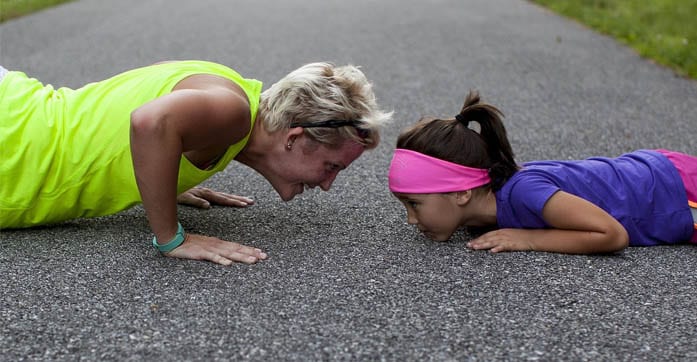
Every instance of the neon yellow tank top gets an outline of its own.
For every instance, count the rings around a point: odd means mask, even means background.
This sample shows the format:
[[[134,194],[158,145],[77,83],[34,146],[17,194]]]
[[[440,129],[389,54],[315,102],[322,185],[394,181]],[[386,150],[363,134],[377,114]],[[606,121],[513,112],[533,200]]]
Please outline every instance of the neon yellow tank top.
[[[103,81],[88,84],[78,89],[61,88],[56,90],[50,85],[45,85],[21,72],[9,72],[0,83],[0,228],[15,228],[59,222],[70,219],[108,215],[124,210],[142,202],[135,179],[130,151],[130,113],[141,105],[170,92],[179,81],[193,74],[212,74],[231,79],[243,89],[249,99],[252,127],[255,122],[262,83],[253,79],[245,79],[232,69],[215,63],[200,61],[182,61],[154,65],[125,72]],[[211,170],[200,170],[182,156],[179,173],[178,191],[182,192],[202,182],[214,174],[223,170],[248,142],[249,133],[244,139],[231,146]]]

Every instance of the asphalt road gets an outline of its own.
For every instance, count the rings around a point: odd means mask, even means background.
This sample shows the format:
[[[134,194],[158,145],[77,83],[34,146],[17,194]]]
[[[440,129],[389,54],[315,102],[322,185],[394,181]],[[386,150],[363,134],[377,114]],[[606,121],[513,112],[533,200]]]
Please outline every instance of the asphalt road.
[[[0,25],[0,65],[27,73],[55,86],[77,87],[130,68],[168,59],[206,59],[224,63],[268,86],[303,63],[320,60],[359,64],[373,82],[380,104],[395,111],[395,122],[385,130],[382,145],[362,157],[338,178],[331,193],[309,193],[284,204],[263,179],[242,165],[233,165],[206,184],[217,189],[255,197],[257,205],[247,209],[180,210],[180,220],[189,230],[255,245],[269,252],[270,259],[258,265],[222,267],[209,263],[162,258],[153,250],[143,210],[138,207],[111,217],[73,221],[53,227],[0,233],[0,360],[178,361],[183,360],[397,360],[675,361],[697,359],[696,328],[697,248],[690,246],[632,248],[612,256],[574,256],[539,253],[511,253],[495,255],[465,249],[465,232],[449,243],[430,243],[405,223],[403,209],[387,190],[386,171],[398,131],[425,114],[453,116],[469,89],[479,89],[484,99],[502,108],[518,160],[580,158],[595,155],[613,156],[632,149],[664,147],[697,154],[697,84],[637,56],[631,49],[522,0],[301,0],[197,0],[80,0]]]

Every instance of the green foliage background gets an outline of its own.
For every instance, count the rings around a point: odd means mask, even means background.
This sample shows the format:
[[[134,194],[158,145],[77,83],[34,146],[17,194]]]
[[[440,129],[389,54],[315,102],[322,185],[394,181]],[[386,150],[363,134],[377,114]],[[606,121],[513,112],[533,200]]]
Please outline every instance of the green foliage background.
[[[72,0],[0,0],[0,22],[1,22],[37,11],[47,7],[56,5]]]
[[[558,13],[578,21],[602,33],[610,35],[634,49],[641,55],[673,69],[679,74],[697,79],[697,0],[530,0]]]

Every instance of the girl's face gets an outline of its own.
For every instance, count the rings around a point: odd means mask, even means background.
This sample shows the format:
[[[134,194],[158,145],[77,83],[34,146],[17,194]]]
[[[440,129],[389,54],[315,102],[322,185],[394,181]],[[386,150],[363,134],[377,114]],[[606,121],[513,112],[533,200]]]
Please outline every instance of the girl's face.
[[[403,204],[407,211],[407,220],[409,224],[416,225],[425,236],[436,241],[447,241],[452,235],[461,225],[461,207],[458,206],[456,193],[430,194],[415,194],[393,193]]]

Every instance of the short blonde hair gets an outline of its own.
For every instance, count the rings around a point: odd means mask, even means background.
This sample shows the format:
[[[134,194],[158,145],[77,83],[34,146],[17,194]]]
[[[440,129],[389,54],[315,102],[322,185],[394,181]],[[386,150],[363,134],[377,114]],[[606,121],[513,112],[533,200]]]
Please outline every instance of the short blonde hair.
[[[259,116],[266,130],[272,132],[290,127],[291,123],[313,123],[331,120],[351,120],[358,121],[358,128],[367,131],[367,137],[361,138],[354,127],[311,127],[305,128],[305,132],[316,141],[333,146],[339,146],[347,139],[355,140],[369,149],[375,148],[380,140],[379,128],[386,124],[392,118],[392,112],[384,112],[379,109],[371,85],[364,74],[357,67],[350,65],[337,67],[330,63],[319,62],[304,65],[290,73],[262,93],[259,106]]]

